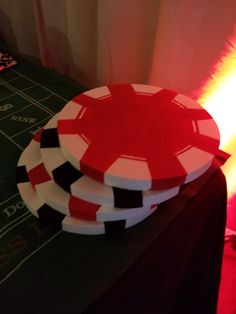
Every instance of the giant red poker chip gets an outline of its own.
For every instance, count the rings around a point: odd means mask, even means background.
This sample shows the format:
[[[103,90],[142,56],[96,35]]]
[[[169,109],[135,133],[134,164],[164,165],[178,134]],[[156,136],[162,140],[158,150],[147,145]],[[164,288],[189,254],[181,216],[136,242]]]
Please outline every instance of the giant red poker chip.
[[[165,189],[184,184],[194,180],[209,168],[218,149],[220,136],[217,126],[211,116],[195,101],[181,94],[155,86],[136,84],[125,84],[121,85],[110,85],[90,90],[76,97],[65,106],[59,114],[57,127],[61,149],[66,158],[73,165],[84,174],[98,181],[111,186],[125,189],[145,191],[152,189]]]
[[[43,164],[50,175],[59,186],[74,196],[86,201],[93,203],[111,207],[126,208],[135,208],[148,207],[154,204],[159,204],[171,198],[179,193],[179,185],[170,189],[142,191],[129,190],[108,186],[92,179],[85,175],[68,162],[62,153],[59,143],[56,125],[57,125],[57,116],[53,116],[44,127],[44,129],[41,134],[40,147]]]

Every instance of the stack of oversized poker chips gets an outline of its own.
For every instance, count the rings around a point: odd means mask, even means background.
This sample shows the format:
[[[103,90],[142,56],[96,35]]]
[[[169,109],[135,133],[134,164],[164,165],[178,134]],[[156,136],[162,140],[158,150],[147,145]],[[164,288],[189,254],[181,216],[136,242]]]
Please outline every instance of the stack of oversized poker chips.
[[[17,179],[19,191],[27,207],[37,216],[67,231],[83,234],[102,234],[125,229],[139,223],[154,212],[159,204],[178,194],[181,185],[192,181],[204,173],[211,165],[219,147],[219,131],[213,119],[198,103],[183,95],[159,87],[139,84],[123,84],[106,86],[90,90],[74,98],[56,115],[47,124],[32,140],[21,156],[17,168]]]

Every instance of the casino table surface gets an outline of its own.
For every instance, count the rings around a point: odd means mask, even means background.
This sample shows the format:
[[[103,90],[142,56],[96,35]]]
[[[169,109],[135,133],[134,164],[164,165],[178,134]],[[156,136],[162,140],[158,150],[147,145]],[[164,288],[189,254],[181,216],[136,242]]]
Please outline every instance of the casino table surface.
[[[219,168],[220,158],[215,160],[214,166],[198,179],[182,187],[179,195],[160,205],[157,211],[144,221],[120,234],[95,236],[76,235],[59,230],[34,217],[25,206],[18,192],[15,177],[16,166],[20,155],[35,133],[72,98],[86,89],[66,77],[49,70],[31,64],[15,55],[18,65],[0,72],[0,142],[1,146],[0,167],[0,314],[25,313],[64,313],[68,314],[87,313],[184,313],[215,314],[220,279],[226,214],[226,184],[224,176]]]

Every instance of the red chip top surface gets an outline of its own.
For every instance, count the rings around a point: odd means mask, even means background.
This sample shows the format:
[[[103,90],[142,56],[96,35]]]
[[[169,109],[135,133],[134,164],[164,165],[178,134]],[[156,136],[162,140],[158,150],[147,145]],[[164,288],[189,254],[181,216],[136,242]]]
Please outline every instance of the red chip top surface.
[[[59,114],[58,121],[58,131],[61,148],[67,159],[83,173],[105,184],[127,189],[142,190],[169,188],[191,181],[206,171],[211,164],[219,145],[220,134],[212,117],[198,103],[183,95],[160,87],[137,84],[124,84],[105,86],[91,90],[76,97],[65,106]]]

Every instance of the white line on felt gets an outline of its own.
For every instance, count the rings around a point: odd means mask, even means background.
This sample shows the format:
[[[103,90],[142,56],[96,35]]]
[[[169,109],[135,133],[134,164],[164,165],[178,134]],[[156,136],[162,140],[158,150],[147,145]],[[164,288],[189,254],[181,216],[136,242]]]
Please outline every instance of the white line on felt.
[[[0,119],[1,120],[5,119],[6,118],[19,112],[29,107],[30,106],[32,106],[32,102],[31,104],[29,104],[22,108],[16,111],[10,113],[1,118]]]
[[[25,218],[20,220],[20,221],[16,223],[5,231],[5,232],[0,235],[0,239],[1,238],[6,234],[13,229],[26,220],[31,217],[32,217],[31,211],[30,213],[29,211],[28,214]]]
[[[62,230],[61,230],[50,238],[35,250],[33,251],[20,262],[14,269],[10,272],[0,281],[0,286],[3,283],[17,270],[31,257],[41,249],[45,246],[57,236],[62,233]]]
[[[23,89],[20,90],[23,91],[24,91],[32,88],[36,86],[36,84],[35,84],[31,86]]]
[[[38,122],[37,123],[37,124],[32,125],[29,127],[13,135],[12,138],[13,138],[25,132],[26,131],[27,131],[33,127],[35,128],[37,125],[41,123],[50,118],[51,117],[47,117],[43,119]],[[50,116],[52,116],[51,113]]]
[[[0,129],[0,133],[6,137],[8,139],[19,148],[22,150],[23,150],[23,148],[11,138],[7,135],[1,130]]]
[[[0,98],[0,101],[7,99],[15,95],[15,93],[12,94],[3,98]],[[0,84],[1,86],[1,82]]]
[[[63,97],[54,92],[42,85],[35,81],[34,81],[21,73],[15,70],[11,69],[11,71],[16,73],[20,75],[25,78],[41,87],[46,90],[50,92],[60,98],[65,101],[68,101],[68,99],[66,99]]]
[[[20,194],[18,193],[17,193],[13,195],[7,199],[1,202],[0,201],[0,206],[7,202],[18,195]]]
[[[15,92],[23,98],[27,99],[28,100],[34,104],[38,107],[45,112],[53,114],[55,113],[51,110],[38,103],[35,99],[31,97],[26,94],[25,94],[16,88],[4,82],[4,83],[1,84],[5,86],[6,86],[6,87]]]
[[[39,102],[40,102],[49,98],[53,95],[51,94],[47,96],[37,100]]]
[[[20,223],[27,219],[28,217],[21,221],[16,224],[15,223],[20,220],[25,216],[32,216],[32,214],[27,210],[26,212],[14,220],[12,220],[9,224],[5,225],[1,230],[0,228],[0,233],[4,231],[6,229],[7,229],[4,233],[0,235],[0,239],[2,237],[9,231]],[[8,229],[6,228],[11,227]]]

